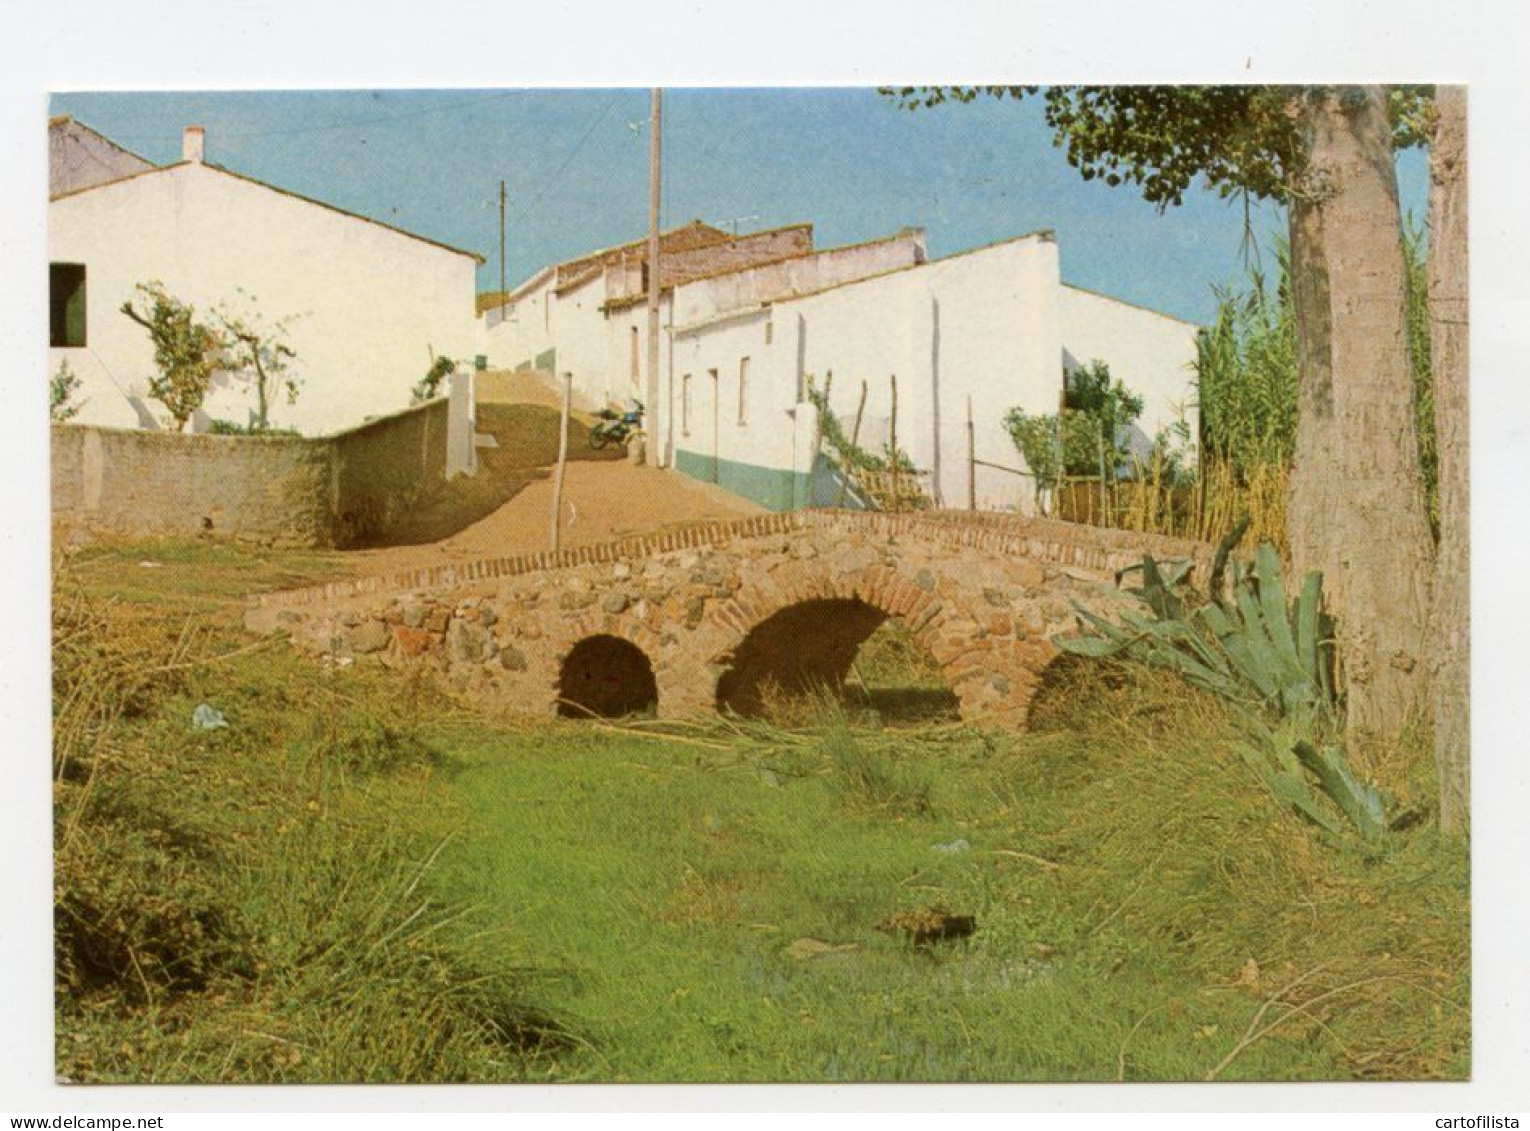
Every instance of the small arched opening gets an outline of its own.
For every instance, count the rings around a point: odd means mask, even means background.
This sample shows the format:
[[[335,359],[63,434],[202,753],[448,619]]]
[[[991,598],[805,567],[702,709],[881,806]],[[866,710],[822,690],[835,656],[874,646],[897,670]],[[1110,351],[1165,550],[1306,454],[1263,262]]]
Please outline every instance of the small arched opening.
[[[756,625],[735,650],[717,688],[717,707],[748,717],[793,710],[793,703],[833,699],[852,711],[865,711],[892,722],[958,717],[958,702],[934,661],[900,620],[859,599],[813,599],[789,606]]]
[[[657,684],[651,663],[641,649],[619,637],[601,634],[580,640],[567,654],[560,669],[558,715],[571,718],[613,718],[656,711],[658,703]]]

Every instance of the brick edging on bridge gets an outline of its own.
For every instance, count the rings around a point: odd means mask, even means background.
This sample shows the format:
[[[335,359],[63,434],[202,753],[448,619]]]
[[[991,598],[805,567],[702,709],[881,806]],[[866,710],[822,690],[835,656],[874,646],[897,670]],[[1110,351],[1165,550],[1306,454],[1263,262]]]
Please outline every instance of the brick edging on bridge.
[[[1208,565],[1214,548],[1205,543],[1152,534],[991,512],[937,511],[896,514],[818,509],[771,513],[742,519],[718,520],[554,552],[546,551],[440,565],[350,579],[252,596],[250,609],[280,609],[430,588],[448,588],[554,570],[728,544],[735,539],[761,537],[811,529],[833,529],[918,538],[947,545],[1018,555],[1101,573],[1111,573],[1137,563],[1145,552],[1161,559],[1190,558]]]

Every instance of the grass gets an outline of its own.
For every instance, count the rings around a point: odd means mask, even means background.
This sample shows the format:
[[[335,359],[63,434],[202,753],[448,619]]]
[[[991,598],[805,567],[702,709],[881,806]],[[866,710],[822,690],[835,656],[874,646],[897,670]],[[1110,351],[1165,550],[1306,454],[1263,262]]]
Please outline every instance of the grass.
[[[1101,664],[1060,666],[1023,735],[913,718],[900,724],[829,702],[772,719],[511,726],[457,709],[429,683],[380,672],[320,668],[275,642],[253,651],[231,625],[235,592],[335,568],[328,559],[174,543],[85,550],[59,573],[56,713],[64,764],[56,775],[60,920],[58,1070],[74,1079],[113,1081],[524,1080],[637,1081],[1464,1079],[1470,1072],[1467,857],[1423,824],[1367,855],[1289,817],[1244,768],[1220,705],[1157,673]],[[971,938],[918,946],[880,928],[891,917],[932,908],[977,919]],[[888,632],[857,661],[867,687],[896,689],[900,640]],[[189,717],[202,701],[225,711],[228,729],[195,731]],[[904,681],[922,687],[914,656]]]

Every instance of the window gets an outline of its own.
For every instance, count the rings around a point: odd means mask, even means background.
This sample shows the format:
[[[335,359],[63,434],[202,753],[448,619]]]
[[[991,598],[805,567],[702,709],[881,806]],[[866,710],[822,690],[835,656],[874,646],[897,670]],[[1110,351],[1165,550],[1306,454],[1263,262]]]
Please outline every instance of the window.
[[[767,346],[773,343],[773,322],[768,320],[765,324],[764,341]]]
[[[82,264],[50,263],[50,346],[70,348],[86,346],[86,267]]]
[[[737,424],[741,426],[746,425],[748,421],[748,381],[750,360],[747,356],[740,359],[739,368],[737,396]]]
[[[690,373],[682,376],[681,401],[682,434],[688,436],[691,430],[691,383],[692,379]]]

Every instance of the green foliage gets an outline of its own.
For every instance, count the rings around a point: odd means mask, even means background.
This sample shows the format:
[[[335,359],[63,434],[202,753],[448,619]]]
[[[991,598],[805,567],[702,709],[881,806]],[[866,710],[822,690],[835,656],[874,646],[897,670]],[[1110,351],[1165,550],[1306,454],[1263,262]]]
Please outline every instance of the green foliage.
[[[99,550],[92,558],[87,591],[62,585],[55,599],[54,764],[57,1068],[78,1082],[139,1083],[453,1082],[524,1079],[567,1040],[558,1023],[528,1001],[529,985],[542,976],[509,947],[484,958],[485,917],[433,890],[434,869],[461,813],[436,739],[421,728],[442,725],[441,697],[401,695],[399,685],[349,671],[317,676],[312,664],[283,646],[256,649],[234,627],[243,592],[290,582],[315,566],[309,558],[222,546],[165,544]],[[166,565],[150,582],[164,587],[110,601],[147,553]],[[230,726],[205,732],[191,726],[192,711],[205,701],[225,709]],[[188,622],[181,609],[199,597],[213,615]]]
[[[1251,263],[1243,287],[1217,289],[1218,309],[1214,322],[1197,337],[1196,383],[1206,452],[1245,474],[1266,463],[1289,467],[1294,451],[1298,410],[1296,341],[1288,249],[1282,240],[1275,247],[1276,272],[1272,282],[1257,265]]]
[[[214,377],[220,373],[250,385],[256,394],[257,410],[254,422],[246,429],[228,422],[214,422],[213,431],[226,435],[269,431],[269,403],[278,392],[285,392],[287,403],[295,403],[302,383],[288,368],[297,355],[287,343],[292,317],[270,322],[253,309],[254,297],[239,291],[242,306],[223,305],[213,309],[208,322],[198,318],[194,306],[170,294],[159,280],[154,280],[135,287],[136,299],[122,303],[121,312],[148,332],[154,347],[157,374],[149,379],[149,396],[166,407],[178,430],[183,430],[187,421],[203,405]]]
[[[214,312],[225,337],[223,368],[232,375],[247,382],[256,393],[257,403],[256,417],[249,431],[262,432],[269,430],[269,407],[274,395],[284,392],[288,405],[295,404],[302,384],[289,367],[297,356],[287,342],[292,317],[269,322],[252,308],[256,298],[240,293],[248,308],[242,309],[223,307]]]
[[[1245,759],[1274,795],[1332,834],[1343,833],[1342,815],[1365,840],[1375,842],[1386,828],[1382,800],[1375,787],[1355,781],[1335,740],[1337,713],[1331,675],[1333,664],[1331,630],[1321,611],[1321,577],[1311,572],[1293,606],[1288,607],[1276,551],[1267,543],[1258,548],[1253,569],[1245,574],[1233,561],[1230,586],[1223,593],[1214,579],[1211,597],[1191,610],[1174,587],[1183,575],[1165,577],[1151,556],[1144,557],[1141,595],[1153,616],[1122,613],[1124,628],[1078,607],[1079,616],[1094,631],[1056,641],[1066,652],[1099,658],[1123,655],[1174,671],[1193,684],[1240,706],[1256,741],[1245,749]],[[1231,545],[1224,541],[1215,577]],[[1337,815],[1320,801],[1320,794],[1339,810]],[[1316,778],[1316,790],[1304,769]]]
[[[50,419],[56,423],[68,421],[77,415],[82,406],[74,401],[81,383],[79,378],[73,371],[67,359],[62,360],[50,380]]]
[[[439,393],[440,387],[448,376],[454,371],[456,363],[451,359],[441,355],[435,359],[426,374],[411,390],[411,404],[420,404],[435,398]]]
[[[226,657],[249,643],[235,628],[246,594],[334,577],[334,556],[191,541],[92,546],[71,559],[109,621],[59,622],[58,737],[72,753],[104,752],[59,884],[118,885],[132,949],[178,963],[175,952],[150,950],[131,900],[158,895],[154,918],[188,941],[203,910],[226,912],[228,951],[202,949],[204,986],[150,976],[153,1001],[139,1000],[135,972],[57,994],[57,1072],[77,1081],[110,1083],[863,1081],[1467,1079],[1471,1048],[1468,852],[1422,831],[1389,839],[1384,855],[1324,850],[1319,829],[1271,818],[1278,805],[1238,760],[1241,733],[1224,702],[1136,664],[1054,664],[1024,732],[955,725],[847,730],[862,759],[901,778],[883,808],[849,785],[820,728],[798,731],[728,720],[522,726],[455,708],[429,684],[416,691],[397,672],[320,668],[278,643]],[[915,950],[875,929],[893,912],[936,905],[977,918],[972,938]],[[85,659],[104,654],[128,681],[132,716],[79,730],[66,703],[110,682]],[[396,748],[372,722],[443,752],[450,769],[413,757],[361,774],[345,763],[345,748]],[[138,830],[165,829],[158,865],[120,839],[93,839],[103,800]],[[226,710],[230,728],[193,732],[187,712],[203,700]],[[176,656],[188,608],[218,636]],[[67,829],[80,794],[63,790],[55,813]],[[72,588],[62,584],[54,608],[67,614]],[[929,804],[909,804],[928,781]]]
[[[885,442],[879,455],[857,444],[853,444],[842,423],[829,405],[827,389],[819,389],[812,374],[806,378],[806,395],[818,412],[820,433],[824,444],[831,450],[835,461],[854,470],[879,472],[891,470],[895,463],[900,471],[913,473],[916,469],[911,457],[901,447],[894,457]]]
[[[227,341],[217,329],[196,317],[195,307],[169,294],[160,281],[137,284],[135,295],[146,307],[141,313],[130,298],[119,308],[123,314],[146,329],[153,345],[157,372],[148,382],[149,395],[167,409],[177,430],[184,430],[186,423],[205,400],[212,379],[223,367]]]
[[[1427,237],[1424,227],[1410,216],[1405,221],[1403,231],[1405,282],[1405,314],[1415,392],[1414,407],[1420,466],[1431,524],[1437,535],[1439,526],[1438,457],[1435,424],[1428,292]]]
[[[1084,179],[1137,186],[1145,199],[1161,208],[1182,203],[1185,192],[1199,179],[1224,198],[1241,193],[1257,199],[1287,200],[1297,186],[1305,161],[1295,108],[1304,88],[1248,85],[1197,86],[1179,85],[1102,86],[1057,86],[916,87],[882,88],[881,93],[911,110],[979,98],[1020,99],[1042,93],[1046,121],[1058,146]],[[1389,92],[1395,144],[1402,148],[1422,142],[1427,126],[1429,96],[1427,87],[1393,86]]]
[[[1241,481],[1249,481],[1270,465],[1288,469],[1294,456],[1298,409],[1298,371],[1294,304],[1291,290],[1289,250],[1284,240],[1276,240],[1273,278],[1252,262],[1241,285],[1217,289],[1218,309],[1214,323],[1197,338],[1196,381],[1205,454],[1228,466]],[[1438,520],[1437,475],[1427,301],[1427,256],[1423,229],[1410,221],[1404,228],[1406,318],[1415,386],[1415,411],[1420,465],[1432,519]]]
[[[1130,429],[1144,409],[1144,399],[1128,390],[1120,380],[1112,381],[1107,364],[1096,360],[1064,377],[1064,406],[1058,414],[1028,414],[1018,407],[1010,409],[1003,421],[1040,490],[1054,487],[1066,476],[1095,476],[1113,479],[1130,457]]]
[[[821,741],[821,750],[833,766],[835,777],[847,803],[850,807],[893,815],[917,815],[930,813],[932,807],[931,794],[932,785],[927,767],[909,762],[890,748],[860,742],[843,721],[838,721],[826,730]]]

